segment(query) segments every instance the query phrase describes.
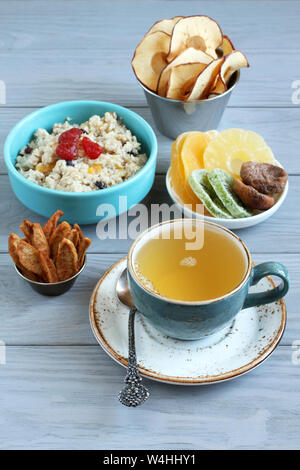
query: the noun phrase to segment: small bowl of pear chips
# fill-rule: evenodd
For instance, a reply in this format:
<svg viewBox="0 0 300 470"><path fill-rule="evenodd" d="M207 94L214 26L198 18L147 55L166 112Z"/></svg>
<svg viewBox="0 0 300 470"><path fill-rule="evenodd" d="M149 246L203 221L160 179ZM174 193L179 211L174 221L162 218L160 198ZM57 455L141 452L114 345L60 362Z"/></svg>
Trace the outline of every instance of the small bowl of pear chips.
<svg viewBox="0 0 300 470"><path fill-rule="evenodd" d="M171 138L175 138L181 133L195 129L203 131L217 128L232 91L239 79L241 68L250 67L247 58L241 51L235 48L230 38L223 33L218 23L208 16L200 15L185 17L180 16L159 21L152 26L138 45L135 50L131 64L136 77L143 88L156 125L161 132Z"/></svg>
<svg viewBox="0 0 300 470"><path fill-rule="evenodd" d="M57 223L64 213L60 210L57 210L42 227L39 223L33 223L26 219L21 223L20 228L24 234L23 238L14 233L9 234L8 245L9 252L14 262L16 271L24 280L28 282L33 289L43 295L54 296L62 294L71 288L78 276L84 268L86 259L86 250L91 245L91 240L83 235L80 225L76 224L72 227L69 223L64 221L59 224Z"/></svg>

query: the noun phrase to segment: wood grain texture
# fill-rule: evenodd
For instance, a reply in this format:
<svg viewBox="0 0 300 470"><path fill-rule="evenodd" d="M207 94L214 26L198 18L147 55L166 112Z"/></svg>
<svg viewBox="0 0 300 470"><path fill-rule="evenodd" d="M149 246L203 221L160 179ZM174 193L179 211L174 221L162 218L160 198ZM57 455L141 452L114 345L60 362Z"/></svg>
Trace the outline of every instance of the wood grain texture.
<svg viewBox="0 0 300 470"><path fill-rule="evenodd" d="M236 231L244 240L252 252L273 253L281 252L282 253L300 253L300 221L298 217L295 217L295 208L300 207L300 196L299 177L293 176L289 179L290 188L287 198L277 213L265 222L253 227ZM0 251L7 251L7 237L10 232L18 231L19 224L25 217L32 221L44 223L46 219L34 213L21 204L13 194L8 180L6 175L0 175L0 198L3 212L5 215L0 226ZM96 225L89 225L84 227L84 232L87 237L91 238L93 242L89 250L91 252L99 252L110 253L117 252L122 253L127 252L132 241L127 238L127 230L123 231L119 235L120 229L119 218L117 218L117 233L121 239L110 239L100 240L96 234ZM172 203L165 189L165 175L157 175L152 189L143 202L144 202L149 209L151 204L158 204L167 203L171 205ZM133 219L125 214L124 216L124 226L128 227ZM176 216L180 217L182 213L177 210ZM280 245L278 245L278 238L280 238ZM151 215L150 209L148 214Z"/></svg>
<svg viewBox="0 0 300 470"><path fill-rule="evenodd" d="M64 295L52 298L46 298L33 291L29 285L15 273L12 262L8 254L0 254L0 284L1 288L0 299L1 306L0 319L1 328L0 339L8 345L92 345L97 344L90 329L88 307L91 294L98 280L112 264L127 254L89 254L86 267L71 290ZM300 283L300 254L287 255L274 254L270 255L262 254L256 254L252 256L256 263L271 260L279 261L287 266L291 279L291 286L290 291L286 298L288 317L287 326L281 344L290 346L295 340L300 339L299 307Z"/></svg>
<svg viewBox="0 0 300 470"><path fill-rule="evenodd" d="M291 364L291 347L281 347L262 365L248 374L235 380L221 384L201 387L181 387L146 381L152 396L143 406L134 410L121 406L116 398L124 376L124 369L112 361L99 347L7 347L7 365L0 366L1 388L0 449L200 449L299 449L300 366Z"/></svg>
<svg viewBox="0 0 300 470"><path fill-rule="evenodd" d="M1 4L0 60L1 66L1 79L7 83L7 105L42 105L69 99L90 99L109 100L116 96L119 103L130 105L145 104L144 93L136 81L130 63L135 47L152 24L159 19L179 15L207 14L219 22L225 34L229 34L236 48L240 49L247 55L251 68L243 72L240 83L232 96L230 104L236 106L291 106L292 81L298 79L300 64L298 35L300 4L294 1L271 2L263 0L247 1L224 0L214 1L202 1L200 6L198 0L174 2L151 0L146 2L114 0L91 1L77 0L71 3L58 1L34 0L19 1L11 0Z"/></svg>
<svg viewBox="0 0 300 470"><path fill-rule="evenodd" d="M300 159L298 153L298 149L300 145L300 127L299 110L296 108L281 108L277 109L263 108L226 108L219 130L235 127L253 130L261 134L272 149L276 159L278 159L290 174L300 174ZM15 124L22 118L38 108L9 108L0 106L0 120L1 124L0 129L0 173L6 173L6 168L3 162L3 147L6 136ZM152 126L156 133L158 141L158 150L157 173L165 173L170 165L170 157L172 140L162 135L156 129L149 108L141 107L131 107L132 110L142 116Z"/></svg>

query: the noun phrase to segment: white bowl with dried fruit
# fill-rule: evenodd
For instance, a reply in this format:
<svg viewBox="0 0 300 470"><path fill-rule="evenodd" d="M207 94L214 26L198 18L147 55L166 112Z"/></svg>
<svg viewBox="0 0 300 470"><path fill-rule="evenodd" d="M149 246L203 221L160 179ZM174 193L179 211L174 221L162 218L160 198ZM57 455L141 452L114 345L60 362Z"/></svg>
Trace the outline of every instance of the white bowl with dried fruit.
<svg viewBox="0 0 300 470"><path fill-rule="evenodd" d="M249 227L265 221L278 210L286 198L288 191L288 175L281 165L275 158L270 148L259 134L241 129L229 129L219 133L215 131L201 132L192 132L181 134L175 141L172 146L171 166L166 174L166 186L169 194L174 203L181 209L186 216L211 220L230 229L237 229Z"/></svg>

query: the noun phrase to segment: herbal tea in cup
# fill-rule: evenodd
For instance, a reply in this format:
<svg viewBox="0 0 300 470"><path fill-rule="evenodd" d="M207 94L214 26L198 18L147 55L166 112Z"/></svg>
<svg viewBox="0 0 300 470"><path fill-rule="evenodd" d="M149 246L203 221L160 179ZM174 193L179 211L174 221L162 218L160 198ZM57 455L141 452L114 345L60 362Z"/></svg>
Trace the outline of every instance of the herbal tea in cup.
<svg viewBox="0 0 300 470"><path fill-rule="evenodd" d="M282 264L275 262L265 262L253 267L250 253L240 238L227 229L216 224L198 219L175 219L151 227L140 235L133 243L128 254L128 278L130 291L135 305L142 315L165 335L184 340L198 339L214 333L232 324L235 317L242 309L274 302L284 296L289 288L289 279L287 270ZM274 289L256 293L249 293L249 287L258 283L261 278L272 274L282 279L281 283Z"/></svg>
<svg viewBox="0 0 300 470"><path fill-rule="evenodd" d="M177 234L173 224L170 231L168 226L163 226L159 237L149 238L137 251L134 265L135 271L142 285L160 295L167 298L185 301L205 301L223 296L236 288L244 278L248 267L247 253L237 238L230 233L211 225L204 225L202 249L190 249L191 240L186 237L184 232ZM181 235L180 239L175 237Z"/></svg>

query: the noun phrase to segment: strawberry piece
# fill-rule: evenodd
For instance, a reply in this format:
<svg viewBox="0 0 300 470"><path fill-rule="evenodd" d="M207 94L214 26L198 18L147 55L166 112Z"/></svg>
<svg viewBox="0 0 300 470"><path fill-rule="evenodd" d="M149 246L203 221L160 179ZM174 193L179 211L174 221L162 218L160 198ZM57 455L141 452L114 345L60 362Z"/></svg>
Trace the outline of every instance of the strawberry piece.
<svg viewBox="0 0 300 470"><path fill-rule="evenodd" d="M103 149L98 143L94 142L87 137L84 137L81 142L84 151L86 155L89 159L96 159L103 153Z"/></svg>
<svg viewBox="0 0 300 470"><path fill-rule="evenodd" d="M62 133L59 137L59 143L68 143L79 142L80 137L83 132L81 129L77 128L72 128Z"/></svg>
<svg viewBox="0 0 300 470"><path fill-rule="evenodd" d="M82 133L82 130L77 128L72 128L62 133L59 137L59 143L56 149L56 154L59 158L64 159L68 161L73 160L78 156L78 148L80 137Z"/></svg>
<svg viewBox="0 0 300 470"><path fill-rule="evenodd" d="M59 158L67 160L75 160L78 154L78 145L77 143L67 144L61 143L57 146L56 150L56 154Z"/></svg>

